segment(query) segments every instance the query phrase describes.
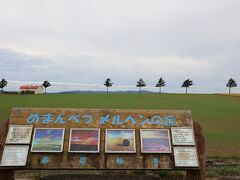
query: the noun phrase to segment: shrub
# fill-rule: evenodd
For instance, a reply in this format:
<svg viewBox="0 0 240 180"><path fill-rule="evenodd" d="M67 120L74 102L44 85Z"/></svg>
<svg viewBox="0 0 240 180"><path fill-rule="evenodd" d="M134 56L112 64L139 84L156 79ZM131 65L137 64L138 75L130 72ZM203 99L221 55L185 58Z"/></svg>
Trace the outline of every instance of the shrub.
<svg viewBox="0 0 240 180"><path fill-rule="evenodd" d="M35 94L35 92L31 91L21 91L20 94L23 95Z"/></svg>
<svg viewBox="0 0 240 180"><path fill-rule="evenodd" d="M3 91L2 94L19 94L19 92L15 91Z"/></svg>

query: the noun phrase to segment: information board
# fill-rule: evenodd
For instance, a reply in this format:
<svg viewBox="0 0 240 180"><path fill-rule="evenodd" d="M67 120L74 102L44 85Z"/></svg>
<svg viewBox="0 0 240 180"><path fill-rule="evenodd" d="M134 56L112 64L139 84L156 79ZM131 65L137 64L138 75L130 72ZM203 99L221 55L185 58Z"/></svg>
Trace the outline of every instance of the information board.
<svg viewBox="0 0 240 180"><path fill-rule="evenodd" d="M1 162L1 166L25 166L26 164L27 158L29 147L28 145L6 145L4 149Z"/></svg>
<svg viewBox="0 0 240 180"><path fill-rule="evenodd" d="M178 154L184 150L175 145L179 143L189 148L187 158L189 158L188 167L192 168L199 169L198 165L191 159L197 156L197 151L194 155L192 148L195 148L195 144L190 143L192 137L194 143L192 115L190 111L174 110L129 110L107 109L90 109L32 108L13 108L9 123L9 128L13 125L17 125L22 127L28 125L32 126L34 130L31 146L31 150L28 150L28 155L25 169L174 169L180 167L179 165L184 161ZM14 150L8 150L2 156L2 160L9 156L8 152L14 152ZM7 142L4 147L8 149ZM173 134L175 144L173 143ZM176 132L175 128L179 128Z"/></svg>
<svg viewBox="0 0 240 180"><path fill-rule="evenodd" d="M8 135L6 141L7 144L29 144L31 139L32 132L33 126L31 125L10 125L9 129L8 130Z"/></svg>
<svg viewBox="0 0 240 180"><path fill-rule="evenodd" d="M193 128L178 127L176 128L171 128L172 136L173 145L195 145L194 135L193 130Z"/></svg>
<svg viewBox="0 0 240 180"><path fill-rule="evenodd" d="M174 152L175 166L178 167L197 167L199 166L197 152L195 147L174 147Z"/></svg>

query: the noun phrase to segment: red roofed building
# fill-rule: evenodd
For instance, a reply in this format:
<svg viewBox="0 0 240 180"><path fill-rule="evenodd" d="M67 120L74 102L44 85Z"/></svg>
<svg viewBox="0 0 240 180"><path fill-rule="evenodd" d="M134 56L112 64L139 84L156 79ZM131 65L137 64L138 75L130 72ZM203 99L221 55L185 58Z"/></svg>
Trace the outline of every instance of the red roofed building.
<svg viewBox="0 0 240 180"><path fill-rule="evenodd" d="M25 86L20 86L20 90L21 92L24 91L31 91L35 93L33 94L43 94L43 87L38 85L23 85Z"/></svg>

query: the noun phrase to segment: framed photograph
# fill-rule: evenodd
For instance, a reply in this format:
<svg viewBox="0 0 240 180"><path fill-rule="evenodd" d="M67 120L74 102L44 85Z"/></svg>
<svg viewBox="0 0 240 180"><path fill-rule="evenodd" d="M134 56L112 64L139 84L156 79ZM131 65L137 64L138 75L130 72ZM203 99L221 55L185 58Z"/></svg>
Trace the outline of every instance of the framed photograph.
<svg viewBox="0 0 240 180"><path fill-rule="evenodd" d="M144 153L171 153L171 146L169 130L167 129L140 129L141 148L141 152Z"/></svg>
<svg viewBox="0 0 240 180"><path fill-rule="evenodd" d="M100 129L94 128L71 128L70 131L69 147L68 151L70 152L74 152L91 153L97 153L99 152L100 142Z"/></svg>
<svg viewBox="0 0 240 180"><path fill-rule="evenodd" d="M174 150L174 154L175 166L178 167L199 167L197 152L196 147L174 147L173 150Z"/></svg>
<svg viewBox="0 0 240 180"><path fill-rule="evenodd" d="M63 128L35 128L32 143L31 152L62 152L63 150L63 146L65 129Z"/></svg>
<svg viewBox="0 0 240 180"><path fill-rule="evenodd" d="M171 129L173 145L195 145L195 141L194 136L193 128L187 127L175 127L171 128Z"/></svg>
<svg viewBox="0 0 240 180"><path fill-rule="evenodd" d="M135 137L135 129L106 129L105 148L105 152L108 153L134 153L136 152Z"/></svg>
<svg viewBox="0 0 240 180"><path fill-rule="evenodd" d="M31 140L33 126L31 125L10 125L9 128L6 141L6 144L30 144L30 140Z"/></svg>
<svg viewBox="0 0 240 180"><path fill-rule="evenodd" d="M6 145L4 148L4 149L1 162L1 166L26 166L27 158L28 157L29 145Z"/></svg>

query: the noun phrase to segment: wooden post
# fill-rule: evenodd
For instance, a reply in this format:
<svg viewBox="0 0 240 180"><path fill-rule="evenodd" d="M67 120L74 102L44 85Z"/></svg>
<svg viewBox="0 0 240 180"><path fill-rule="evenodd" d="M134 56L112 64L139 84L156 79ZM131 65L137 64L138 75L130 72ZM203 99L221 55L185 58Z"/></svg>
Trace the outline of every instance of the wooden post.
<svg viewBox="0 0 240 180"><path fill-rule="evenodd" d="M194 122L194 128L196 144L198 153L199 165L200 170L187 170L187 175L186 179L189 180L204 180L206 179L205 170L206 169L205 162L205 140L204 138L202 129L200 125L196 122Z"/></svg>
<svg viewBox="0 0 240 180"><path fill-rule="evenodd" d="M9 120L4 120L6 121L1 121L0 124L0 157L2 157L3 149L4 151L4 146L6 139L8 126L9 124ZM14 170L4 169L0 169L0 180L13 180L14 178Z"/></svg>
<svg viewBox="0 0 240 180"><path fill-rule="evenodd" d="M10 170L6 169L7 170L0 170L0 180L14 180L14 170Z"/></svg>

